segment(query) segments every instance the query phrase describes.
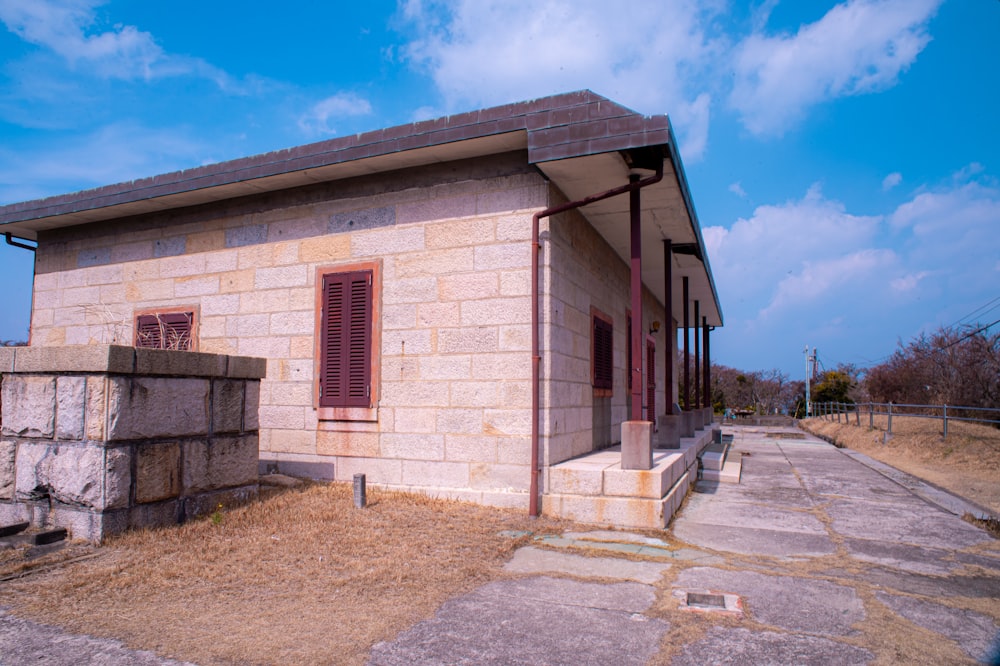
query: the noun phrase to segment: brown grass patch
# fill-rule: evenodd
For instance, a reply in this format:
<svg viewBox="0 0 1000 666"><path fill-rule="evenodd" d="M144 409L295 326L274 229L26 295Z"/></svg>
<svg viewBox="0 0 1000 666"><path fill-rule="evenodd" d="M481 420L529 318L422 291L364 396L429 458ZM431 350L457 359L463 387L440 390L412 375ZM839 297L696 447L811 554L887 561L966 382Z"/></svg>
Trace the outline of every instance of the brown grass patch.
<svg viewBox="0 0 1000 666"><path fill-rule="evenodd" d="M868 429L868 415L862 413L859 427L853 415L849 424L815 418L800 422L803 429L833 441L838 445L858 451L952 492L988 509L996 515L1000 515L1000 430L984 425L949 421L949 432L946 440L942 435L942 424L940 420L893 415L893 436L883 444L884 432L887 426L887 418L876 416L874 420L875 429Z"/></svg>
<svg viewBox="0 0 1000 666"><path fill-rule="evenodd" d="M205 519L179 527L127 534L106 544L98 557L2 584L4 605L14 606L15 613L81 633L121 639L129 646L203 664L363 663L373 643L394 638L396 634L432 614L442 602L500 575L502 562L529 537L501 536L503 530L557 531L559 523L545 519L532 520L524 513L370 489L368 509L354 509L351 486L317 484L223 513L220 520Z"/></svg>

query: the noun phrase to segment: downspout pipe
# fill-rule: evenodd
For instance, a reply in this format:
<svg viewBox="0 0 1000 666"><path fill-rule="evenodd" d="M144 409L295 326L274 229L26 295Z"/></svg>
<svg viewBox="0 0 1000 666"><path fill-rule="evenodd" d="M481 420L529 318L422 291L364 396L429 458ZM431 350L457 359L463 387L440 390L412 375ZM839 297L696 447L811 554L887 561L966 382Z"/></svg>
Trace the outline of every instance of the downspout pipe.
<svg viewBox="0 0 1000 666"><path fill-rule="evenodd" d="M4 235L6 243L11 246L29 250L33 252L37 251L37 246L28 245L24 243L18 242L26 239L14 237L11 232L5 232ZM13 239L17 238L17 240Z"/></svg>
<svg viewBox="0 0 1000 666"><path fill-rule="evenodd" d="M531 445L531 465L529 515L536 518L540 513L539 496L539 486L540 466L539 462L540 442L540 337L539 333L540 315L539 281L540 223L541 219L572 210L600 201L637 190L659 182L663 177L663 164L659 161L655 174L649 177L574 201L565 203L545 209L534 214L532 218L531 298L532 350L532 418Z"/></svg>

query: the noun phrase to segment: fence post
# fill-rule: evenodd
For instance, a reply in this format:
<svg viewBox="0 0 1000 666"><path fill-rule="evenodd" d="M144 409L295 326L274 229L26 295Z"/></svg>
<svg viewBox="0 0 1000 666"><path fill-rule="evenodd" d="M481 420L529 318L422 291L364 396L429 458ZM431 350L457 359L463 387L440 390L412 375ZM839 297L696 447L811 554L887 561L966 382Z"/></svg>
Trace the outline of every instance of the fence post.
<svg viewBox="0 0 1000 666"><path fill-rule="evenodd" d="M857 405L855 405L854 410L856 418L856 426L860 428L860 407Z"/></svg>
<svg viewBox="0 0 1000 666"><path fill-rule="evenodd" d="M943 437L947 439L948 431L947 404L943 405Z"/></svg>
<svg viewBox="0 0 1000 666"><path fill-rule="evenodd" d="M892 434L892 404L891 400L888 404L888 426L887 430L889 434Z"/></svg>
<svg viewBox="0 0 1000 666"><path fill-rule="evenodd" d="M836 403L837 420L838 424L841 422L841 415L842 407L841 403Z"/></svg>
<svg viewBox="0 0 1000 666"><path fill-rule="evenodd" d="M869 402L869 430L874 429L874 423L873 419L874 411L874 403Z"/></svg>

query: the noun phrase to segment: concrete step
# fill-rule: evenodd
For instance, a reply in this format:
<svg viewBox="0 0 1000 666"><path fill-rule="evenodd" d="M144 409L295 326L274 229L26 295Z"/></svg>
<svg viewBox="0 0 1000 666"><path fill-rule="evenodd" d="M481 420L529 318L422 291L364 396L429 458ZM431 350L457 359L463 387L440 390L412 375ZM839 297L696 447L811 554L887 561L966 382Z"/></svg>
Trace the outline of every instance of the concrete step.
<svg viewBox="0 0 1000 666"><path fill-rule="evenodd" d="M713 443L707 446L701 456L702 465L704 470L710 470L721 471L726 460L730 444L727 441L722 443Z"/></svg>
<svg viewBox="0 0 1000 666"><path fill-rule="evenodd" d="M740 484L742 463L737 460L730 460L725 462L721 470L717 470L705 468L702 472L702 479L710 481L719 481L717 482Z"/></svg>

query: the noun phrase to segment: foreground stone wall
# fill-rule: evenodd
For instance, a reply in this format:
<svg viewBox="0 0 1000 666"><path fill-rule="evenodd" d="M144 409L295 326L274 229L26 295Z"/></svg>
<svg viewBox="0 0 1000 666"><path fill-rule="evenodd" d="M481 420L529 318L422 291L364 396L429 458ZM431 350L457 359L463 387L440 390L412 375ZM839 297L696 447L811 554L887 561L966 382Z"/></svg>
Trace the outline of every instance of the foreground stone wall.
<svg viewBox="0 0 1000 666"><path fill-rule="evenodd" d="M0 522L30 521L35 526L67 527L73 537L98 542L105 537L128 529L173 524L212 511L218 506L247 500L257 494L259 386L265 369L264 359L184 352L139 349L109 345L0 349L2 385L0 408Z"/></svg>

